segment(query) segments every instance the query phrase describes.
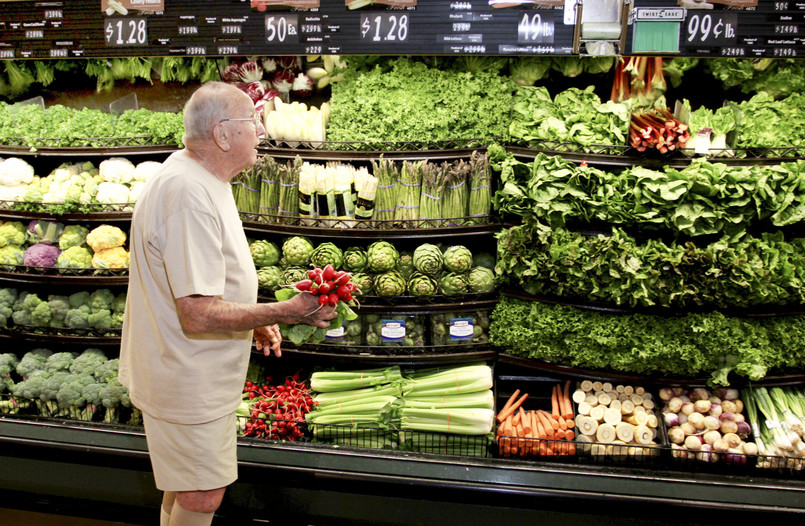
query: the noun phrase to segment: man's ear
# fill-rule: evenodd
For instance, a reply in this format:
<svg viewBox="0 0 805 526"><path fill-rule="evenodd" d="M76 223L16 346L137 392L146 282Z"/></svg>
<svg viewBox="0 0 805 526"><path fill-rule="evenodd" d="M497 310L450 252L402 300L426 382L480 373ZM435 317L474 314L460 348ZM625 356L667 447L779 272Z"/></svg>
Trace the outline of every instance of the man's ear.
<svg viewBox="0 0 805 526"><path fill-rule="evenodd" d="M229 142L229 137L230 137L225 128L225 126L216 126L213 130L213 139L217 146L223 151L228 151L232 148Z"/></svg>

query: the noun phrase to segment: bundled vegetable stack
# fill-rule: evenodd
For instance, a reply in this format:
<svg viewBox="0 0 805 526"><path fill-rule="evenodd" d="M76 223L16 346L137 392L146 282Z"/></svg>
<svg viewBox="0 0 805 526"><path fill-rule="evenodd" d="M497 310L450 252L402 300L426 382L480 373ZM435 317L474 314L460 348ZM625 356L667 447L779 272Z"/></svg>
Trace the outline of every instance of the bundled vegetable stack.
<svg viewBox="0 0 805 526"><path fill-rule="evenodd" d="M756 455L759 449L758 445L751 441L751 429L743 414L744 403L735 389L720 389L714 392L702 387L690 389L676 387L660 389L660 398L664 401L663 414L674 457L684 459L694 459L706 462L726 462L736 464L747 464L747 455Z"/></svg>
<svg viewBox="0 0 805 526"><path fill-rule="evenodd" d="M805 391L800 387L789 386L779 387L762 387L752 386L744 391L745 407L757 446L755 451L762 455L758 460L758 467L774 469L785 468L799 471L805 469L805 416Z"/></svg>
<svg viewBox="0 0 805 526"><path fill-rule="evenodd" d="M641 458L655 455L660 441L658 437L659 421L654 411L655 407L652 395L640 386L614 385L610 382L584 380L571 395L577 404L578 414L576 421L578 431L576 441L580 452L596 456L614 455Z"/></svg>
<svg viewBox="0 0 805 526"><path fill-rule="evenodd" d="M304 436L305 426L300 424L305 422L305 415L313 409L314 405L310 389L297 373L286 378L283 383L271 384L272 378L267 376L264 383L247 380L243 392L243 399L237 411L238 421L238 430L243 436L277 440L295 441Z"/></svg>
<svg viewBox="0 0 805 526"><path fill-rule="evenodd" d="M23 331L69 333L73 330L90 331L99 334L113 334L122 327L126 298L126 292L121 292L116 295L109 289L105 288L96 289L91 292L82 291L67 295L50 294L44 300L38 294L26 291L19 292L13 288L1 288L0 293L0 327Z"/></svg>
<svg viewBox="0 0 805 526"><path fill-rule="evenodd" d="M316 371L311 377L310 387L317 393L313 398L315 407L305 418L312 426L314 438L318 440L362 447L398 448L415 451L482 456L487 455L488 439L494 420L491 367L481 364L402 372L398 366L360 371Z"/></svg>
<svg viewBox="0 0 805 526"><path fill-rule="evenodd" d="M505 457L514 456L558 456L575 455L576 447L573 442L576 433L574 429L576 425L571 399L569 395L570 381L566 381L564 387L560 384L553 384L550 399L550 410L540 409L524 410L523 404L529 397L529 393L521 393L519 388L514 391L496 417L498 425L496 436L500 455Z"/></svg>
<svg viewBox="0 0 805 526"><path fill-rule="evenodd" d="M47 349L35 349L24 354L19 360L0 360L0 366L5 361L6 367L15 362L14 370L7 379L11 384L5 385L12 393L18 409L25 409L29 404L36 407L40 416L113 423L125 423L131 425L142 425L142 415L131 403L127 389L117 380L119 359L109 359L100 349L87 349L80 353L66 352L53 352Z"/></svg>
<svg viewBox="0 0 805 526"><path fill-rule="evenodd" d="M642 110L637 110L632 113L630 125L629 145L640 152L655 149L664 154L674 150L684 148L690 137L688 125L684 123L666 108L651 108Z"/></svg>

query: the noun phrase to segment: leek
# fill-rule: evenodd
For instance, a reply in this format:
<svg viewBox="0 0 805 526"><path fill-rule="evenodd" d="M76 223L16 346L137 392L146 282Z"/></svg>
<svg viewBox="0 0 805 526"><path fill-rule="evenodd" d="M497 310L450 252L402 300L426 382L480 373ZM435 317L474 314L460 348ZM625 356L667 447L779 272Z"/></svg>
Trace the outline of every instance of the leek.
<svg viewBox="0 0 805 526"><path fill-rule="evenodd" d="M462 408L440 409L425 409L413 408L404 406L401 411L401 429L417 430L422 431L468 435L483 435L492 431L495 414L493 410L489 409Z"/></svg>

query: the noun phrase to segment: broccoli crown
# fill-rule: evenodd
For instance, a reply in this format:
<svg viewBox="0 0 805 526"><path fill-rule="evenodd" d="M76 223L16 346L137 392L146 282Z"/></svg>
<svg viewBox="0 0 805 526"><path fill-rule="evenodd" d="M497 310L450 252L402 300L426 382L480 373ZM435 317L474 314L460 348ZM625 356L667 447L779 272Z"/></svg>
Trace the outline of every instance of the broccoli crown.
<svg viewBox="0 0 805 526"><path fill-rule="evenodd" d="M18 291L14 288L0 288L0 305L12 307L17 300L18 296Z"/></svg>
<svg viewBox="0 0 805 526"><path fill-rule="evenodd" d="M79 374L71 373L65 378L60 386L56 395L56 399L59 406L64 408L72 406L82 407L87 402L83 395L83 390L87 385L94 384L95 380L93 376L89 374Z"/></svg>
<svg viewBox="0 0 805 526"><path fill-rule="evenodd" d="M88 316L91 312L87 304L80 307L71 309L66 313L64 321L65 326L72 329L85 329L90 327Z"/></svg>
<svg viewBox="0 0 805 526"><path fill-rule="evenodd" d="M48 298L48 304L51 310L52 317L57 320L63 320L67 312L70 308L69 297L62 295L50 295Z"/></svg>
<svg viewBox="0 0 805 526"><path fill-rule="evenodd" d="M97 368L94 375L97 381L107 383L118 379L119 359L115 358L107 361Z"/></svg>
<svg viewBox="0 0 805 526"><path fill-rule="evenodd" d="M78 308L89 303L90 293L87 291L82 291L74 293L68 296L71 309L72 308Z"/></svg>
<svg viewBox="0 0 805 526"><path fill-rule="evenodd" d="M75 354L68 352L57 352L48 357L45 364L45 370L49 372L54 373L61 371L68 372L75 358Z"/></svg>
<svg viewBox="0 0 805 526"><path fill-rule="evenodd" d="M44 301L35 293L28 293L22 300L21 308L31 313Z"/></svg>
<svg viewBox="0 0 805 526"><path fill-rule="evenodd" d="M87 384L83 387L81 395L88 405L98 406L102 405L102 394L106 384L92 381L94 382Z"/></svg>
<svg viewBox="0 0 805 526"><path fill-rule="evenodd" d="M24 354L22 358L17 366L16 370L19 375L24 378L28 378L35 371L45 371L45 364L49 356L53 355L51 350L41 349L35 349Z"/></svg>
<svg viewBox="0 0 805 526"><path fill-rule="evenodd" d="M111 309L113 313L123 313L125 309L126 301L126 292L123 292L115 296Z"/></svg>
<svg viewBox="0 0 805 526"><path fill-rule="evenodd" d="M112 305L115 297L111 290L106 288L94 290L90 295L89 302L90 309L94 312L101 310L107 310L111 312Z"/></svg>
<svg viewBox="0 0 805 526"><path fill-rule="evenodd" d="M12 312L12 318L13 322L17 325L32 325L32 320L31 315L28 311L24 310L17 310Z"/></svg>
<svg viewBox="0 0 805 526"><path fill-rule="evenodd" d="M15 372L19 363L19 359L15 354L11 353L4 353L0 355L0 378L4 378L10 375L14 370Z"/></svg>
<svg viewBox="0 0 805 526"><path fill-rule="evenodd" d="M89 374L94 376L96 370L107 361L106 355L100 349L89 348L76 357L70 366L70 372L74 374Z"/></svg>
<svg viewBox="0 0 805 526"><path fill-rule="evenodd" d="M7 327L9 319L12 319L13 315L13 311L11 307L7 306L0 306L0 327Z"/></svg>
<svg viewBox="0 0 805 526"><path fill-rule="evenodd" d="M113 324L113 321L111 315L111 311L106 309L100 309L102 310L93 311L88 317L88 323L92 328L100 330L107 330L111 328Z"/></svg>
<svg viewBox="0 0 805 526"><path fill-rule="evenodd" d="M45 382L49 376L46 373L42 372L18 383L14 385L13 392L14 396L17 397L33 400L39 399Z"/></svg>
<svg viewBox="0 0 805 526"><path fill-rule="evenodd" d="M40 399L45 402L53 400L56 400L58 392L62 385L71 375L65 371L58 371L47 377L44 381L40 395Z"/></svg>
<svg viewBox="0 0 805 526"><path fill-rule="evenodd" d="M121 400L126 394L126 388L115 378L105 384L105 385L101 393L101 401L103 406L107 408L113 408L121 404Z"/></svg>
<svg viewBox="0 0 805 526"><path fill-rule="evenodd" d="M44 327L49 326L52 319L53 318L51 309L49 304L43 301L36 306L30 313L31 319L31 324L40 327Z"/></svg>

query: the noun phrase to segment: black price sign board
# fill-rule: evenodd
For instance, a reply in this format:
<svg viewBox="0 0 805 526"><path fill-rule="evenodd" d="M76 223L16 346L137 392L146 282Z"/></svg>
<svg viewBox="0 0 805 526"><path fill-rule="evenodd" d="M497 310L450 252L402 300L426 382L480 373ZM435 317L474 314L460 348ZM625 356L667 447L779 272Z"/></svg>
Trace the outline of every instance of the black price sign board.
<svg viewBox="0 0 805 526"><path fill-rule="evenodd" d="M572 55L577 30L574 0L349 0L174 0L0 1L0 59L136 56L203 56L329 54L449 55L453 54L512 55ZM792 58L805 56L805 1L729 0L709 0L705 3L682 0L632 0L631 9L683 12L678 31L663 25L681 56L731 56ZM586 2L580 27L599 25L597 17L606 15L596 2ZM630 55L635 32L634 11L614 15L628 17L623 54ZM589 32L603 39L620 40L610 32ZM634 47L642 53L649 52L647 47ZM614 22L615 32L619 32L620 22ZM613 19L600 20L612 26Z"/></svg>

